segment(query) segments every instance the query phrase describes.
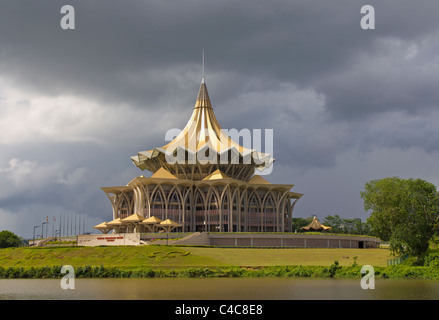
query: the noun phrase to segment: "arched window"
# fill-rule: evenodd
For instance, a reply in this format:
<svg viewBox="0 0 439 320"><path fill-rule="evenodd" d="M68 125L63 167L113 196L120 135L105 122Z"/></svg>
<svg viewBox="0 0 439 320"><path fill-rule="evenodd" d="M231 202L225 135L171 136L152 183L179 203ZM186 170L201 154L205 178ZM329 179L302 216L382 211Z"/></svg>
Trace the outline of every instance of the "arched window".
<svg viewBox="0 0 439 320"><path fill-rule="evenodd" d="M257 232L261 231L261 224L260 217L261 219L260 205L260 201L258 195L255 190L250 194L250 198L248 202L248 231L253 232Z"/></svg>
<svg viewBox="0 0 439 320"><path fill-rule="evenodd" d="M127 217L131 214L132 208L132 204L131 204L133 197L132 192L131 194L123 193L119 196L121 196L121 200L119 210L119 218L122 219L126 218Z"/></svg>
<svg viewBox="0 0 439 320"><path fill-rule="evenodd" d="M205 206L205 201L203 191L197 188L198 189L195 189L194 199L195 213L195 227L196 231L200 232L203 231L207 231L207 209Z"/></svg>
<svg viewBox="0 0 439 320"><path fill-rule="evenodd" d="M229 202L229 191L227 187L223 192L223 198L222 196L220 215L221 213L221 225L219 231L227 232L231 230L229 229L233 227L231 223L229 224L230 209Z"/></svg>
<svg viewBox="0 0 439 320"><path fill-rule="evenodd" d="M220 208L219 206L220 202L214 188L211 188L208 197L207 207L208 207L207 231L213 232L217 232L220 231Z"/></svg>
<svg viewBox="0 0 439 320"><path fill-rule="evenodd" d="M179 192L178 187L176 186L170 191L168 199L168 213L167 218L172 220L178 223L183 223L182 212L182 206L181 208L182 202Z"/></svg>
<svg viewBox="0 0 439 320"><path fill-rule="evenodd" d="M271 192L266 196L263 208L264 208L263 220L262 224L263 228L263 231L268 232L272 232L276 231L276 224L275 207L275 203Z"/></svg>
<svg viewBox="0 0 439 320"><path fill-rule="evenodd" d="M230 206L229 210L230 214L230 225L229 227L231 232L236 232L240 231L239 224L239 204L240 206L239 199L239 188L235 187L231 187L230 190L231 197L230 202Z"/></svg>
<svg viewBox="0 0 439 320"><path fill-rule="evenodd" d="M192 208L191 199L193 202L193 190L191 187L187 188L182 187L182 214L184 217L184 221L183 232L191 232L195 231L194 226L194 218L193 214L196 212Z"/></svg>
<svg viewBox="0 0 439 320"><path fill-rule="evenodd" d="M237 231L244 232L248 232L248 199L248 189L243 189L241 192L241 200L239 204L240 208L240 229Z"/></svg>
<svg viewBox="0 0 439 320"><path fill-rule="evenodd" d="M157 186L154 190L151 197L151 211L150 216L154 216L162 220L166 220L165 209L165 198L163 194L162 190L158 184Z"/></svg>

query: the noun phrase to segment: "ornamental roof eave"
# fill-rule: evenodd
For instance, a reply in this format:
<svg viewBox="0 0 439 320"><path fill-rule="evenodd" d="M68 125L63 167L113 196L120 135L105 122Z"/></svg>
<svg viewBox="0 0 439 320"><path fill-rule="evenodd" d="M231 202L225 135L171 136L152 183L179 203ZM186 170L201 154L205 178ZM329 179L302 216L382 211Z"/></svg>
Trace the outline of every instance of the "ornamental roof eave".
<svg viewBox="0 0 439 320"><path fill-rule="evenodd" d="M127 185L128 186L124 186L106 187L101 187L101 188L104 192L108 194L109 193L118 194L126 191L130 191L132 189L131 187Z"/></svg>
<svg viewBox="0 0 439 320"><path fill-rule="evenodd" d="M194 180L184 179L160 178L146 177L145 177L141 176L143 177L137 177L130 181L127 185L131 187L130 190L134 187L138 185L155 184L164 184L177 185L188 186L192 185L193 181Z"/></svg>
<svg viewBox="0 0 439 320"><path fill-rule="evenodd" d="M143 152L139 152L139 155L130 157L130 158L135 165L142 170L148 169L150 172L155 172L154 168L157 164L158 158L172 165L177 162L180 164L193 164L200 163L204 164L210 162L229 164L246 164L253 165L257 170L262 171L269 168L274 163L275 159L269 154L262 153L254 150L246 150L245 152L241 153L233 146L218 152L206 145L195 152L182 146L177 146L172 152L161 148ZM206 158L204 154L206 153L208 148L217 155L215 159L212 155ZM196 163L191 163L195 159L196 159Z"/></svg>
<svg viewBox="0 0 439 320"><path fill-rule="evenodd" d="M291 192L289 192L290 198L300 199L303 195L304 194L293 192L289 191Z"/></svg>

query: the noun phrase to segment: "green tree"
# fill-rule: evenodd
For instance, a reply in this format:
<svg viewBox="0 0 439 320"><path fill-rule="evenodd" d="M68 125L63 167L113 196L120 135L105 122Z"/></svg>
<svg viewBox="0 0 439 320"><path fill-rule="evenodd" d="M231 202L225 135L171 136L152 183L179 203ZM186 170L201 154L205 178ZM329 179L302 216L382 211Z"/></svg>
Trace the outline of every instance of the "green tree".
<svg viewBox="0 0 439 320"><path fill-rule="evenodd" d="M332 228L327 232L333 233L350 234L370 234L370 231L366 223L361 222L361 219L357 218L351 219L346 218L342 218L337 214L333 216L329 215L324 218L323 224Z"/></svg>
<svg viewBox="0 0 439 320"><path fill-rule="evenodd" d="M21 243L21 241L20 237L19 237L10 231L4 230L0 232L0 248L14 247L18 247Z"/></svg>
<svg viewBox="0 0 439 320"><path fill-rule="evenodd" d="M372 229L374 234L384 240L390 240L390 250L397 254L401 254L408 253L418 257L422 257L428 249L429 243L432 238L437 227L437 223L439 211L439 198L438 193L434 185L421 179L402 179L398 177L391 177L372 181L365 184L365 191L361 192L361 196L364 201L364 207L366 211L372 210L368 222Z"/></svg>
<svg viewBox="0 0 439 320"><path fill-rule="evenodd" d="M329 215L325 217L322 223L322 224L331 228L329 231L329 232L334 233L344 233L343 226L343 219L337 214L333 216Z"/></svg>
<svg viewBox="0 0 439 320"><path fill-rule="evenodd" d="M308 217L310 218L292 218L292 230L294 231L301 232L300 228L306 226L312 221L312 217Z"/></svg>
<svg viewBox="0 0 439 320"><path fill-rule="evenodd" d="M349 234L363 234L363 225L364 225L359 218L355 218L353 219L343 219L343 224L345 232Z"/></svg>

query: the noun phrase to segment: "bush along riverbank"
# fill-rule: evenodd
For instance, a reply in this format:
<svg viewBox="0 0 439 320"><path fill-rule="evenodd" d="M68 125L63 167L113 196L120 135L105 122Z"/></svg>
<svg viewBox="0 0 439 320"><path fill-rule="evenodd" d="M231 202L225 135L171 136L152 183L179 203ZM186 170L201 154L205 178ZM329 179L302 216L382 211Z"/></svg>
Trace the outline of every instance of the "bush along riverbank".
<svg viewBox="0 0 439 320"><path fill-rule="evenodd" d="M84 266L74 268L76 278L148 278L181 277L186 278L229 277L288 277L311 278L357 279L359 279L363 276L361 273L361 266L357 265L347 266L340 266L337 260L330 266L272 266L258 267L252 266L246 267L242 266L206 267L171 269L159 269L147 267L132 269L114 267L94 266ZM374 267L375 278L414 279L439 279L439 268L435 267L397 265L386 267ZM23 278L31 279L54 278L62 278L65 274L61 273L62 266L46 266L44 267L32 267L28 268L18 267L10 267L6 268L0 267L0 279Z"/></svg>

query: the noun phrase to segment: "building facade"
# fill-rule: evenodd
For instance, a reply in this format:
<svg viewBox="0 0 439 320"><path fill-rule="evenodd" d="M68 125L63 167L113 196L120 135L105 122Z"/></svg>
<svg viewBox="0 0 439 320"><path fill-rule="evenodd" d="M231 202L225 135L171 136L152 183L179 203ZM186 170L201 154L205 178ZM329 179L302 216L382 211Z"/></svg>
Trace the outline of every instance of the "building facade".
<svg viewBox="0 0 439 320"><path fill-rule="evenodd" d="M302 194L290 191L294 185L272 184L255 172L267 169L274 161L271 155L241 146L230 137L221 127L216 119L203 77L193 112L185 128L167 145L150 150L139 152L130 159L138 168L152 172L150 177L140 176L135 178L125 186L107 187L102 188L112 203L113 221L117 220L118 226L117 232L145 231L140 223L134 230L131 224L123 225L123 220L133 215L137 215L138 219L154 217L162 220L169 219L182 225L175 231L188 232L292 232L292 217L294 206Z"/></svg>

